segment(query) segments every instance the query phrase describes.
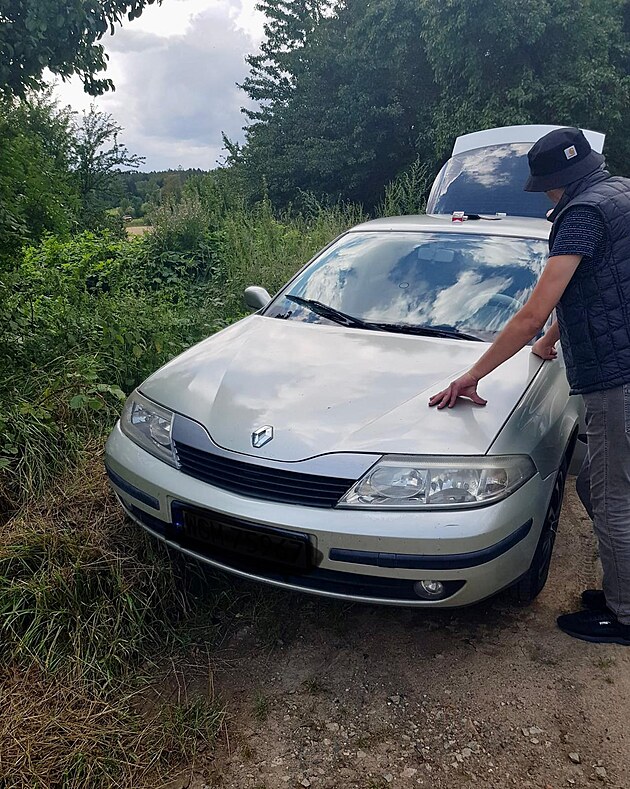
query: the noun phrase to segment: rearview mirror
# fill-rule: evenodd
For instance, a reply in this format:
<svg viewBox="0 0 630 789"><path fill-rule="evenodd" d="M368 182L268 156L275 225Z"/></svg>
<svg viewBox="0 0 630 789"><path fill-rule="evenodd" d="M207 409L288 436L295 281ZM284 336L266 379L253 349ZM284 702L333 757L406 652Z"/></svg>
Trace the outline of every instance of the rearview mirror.
<svg viewBox="0 0 630 789"><path fill-rule="evenodd" d="M245 289L244 296L246 305L252 309L258 310L266 306L270 302L271 298L268 292L264 288L256 286L250 286Z"/></svg>

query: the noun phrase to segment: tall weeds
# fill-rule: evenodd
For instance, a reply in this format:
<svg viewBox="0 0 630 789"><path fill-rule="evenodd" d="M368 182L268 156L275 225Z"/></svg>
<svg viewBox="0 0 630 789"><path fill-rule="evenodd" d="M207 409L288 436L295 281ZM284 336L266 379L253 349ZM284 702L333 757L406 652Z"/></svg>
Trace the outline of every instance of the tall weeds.
<svg viewBox="0 0 630 789"><path fill-rule="evenodd" d="M185 681L170 693L168 677L164 675L165 658L180 654L181 632L193 605L189 586L166 552L125 519L106 482L100 459L100 448L92 444L93 461L77 471L67 474L48 490L47 498L30 503L6 523L0 533L0 693L4 703L0 723L0 785L5 789L49 788L53 789L100 789L113 786L129 789L150 789L196 757L198 748L211 746L223 722L223 709L212 693L188 695ZM187 664L187 674L208 674L208 665ZM205 640L211 635L212 609L208 604Z"/></svg>
<svg viewBox="0 0 630 789"><path fill-rule="evenodd" d="M146 694L157 683L166 657L180 657L201 623L201 636L213 639L208 623L222 595L193 599L187 577L179 575L172 558L125 520L105 480L101 458L104 437L114 424L126 395L155 369L186 348L246 313L241 294L247 285L259 284L274 292L323 245L365 217L354 206L323 207L305 194L299 212L276 214L267 200L247 209L235 194L225 199L205 181L192 185L180 203L163 205L154 213L152 231L143 237L124 241L106 234L85 233L65 242L52 237L29 249L0 278L0 691L4 695L0 728L0 786L4 789L101 789L112 786L131 789L160 785L175 767L198 757L197 746L211 744L222 724L222 707L210 694L172 699Z"/></svg>
<svg viewBox="0 0 630 789"><path fill-rule="evenodd" d="M229 208L219 202L215 191L199 190L186 194L180 203L167 203L153 213L153 231L140 238L122 241L107 234L84 233L67 242L49 236L37 247L29 248L0 284L0 358L4 364L0 381L0 515L33 495L40 495L68 463L75 463L89 438L101 436L112 425L124 397L147 376L179 352L247 313L241 296L246 286L259 283L273 293L323 245L340 233L365 218L359 208L345 204L326 209L307 195L301 202L301 213L276 215L267 199L250 209L235 200Z"/></svg>
<svg viewBox="0 0 630 789"><path fill-rule="evenodd" d="M431 169L418 157L412 164L385 187L384 196L379 208L379 215L386 216L411 215L424 213L432 180Z"/></svg>

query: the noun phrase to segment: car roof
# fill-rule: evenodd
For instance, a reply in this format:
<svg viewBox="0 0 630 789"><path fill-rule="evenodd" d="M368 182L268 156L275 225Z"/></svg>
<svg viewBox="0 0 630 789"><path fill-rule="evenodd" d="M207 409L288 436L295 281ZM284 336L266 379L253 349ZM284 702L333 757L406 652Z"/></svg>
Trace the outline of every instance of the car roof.
<svg viewBox="0 0 630 789"><path fill-rule="evenodd" d="M384 232L401 231L445 232L499 236L537 238L547 241L551 227L550 223L545 219L512 216L488 219L468 220L464 222L453 222L451 215L409 215L405 216L386 217L368 221L352 228L350 232L367 231L380 231Z"/></svg>

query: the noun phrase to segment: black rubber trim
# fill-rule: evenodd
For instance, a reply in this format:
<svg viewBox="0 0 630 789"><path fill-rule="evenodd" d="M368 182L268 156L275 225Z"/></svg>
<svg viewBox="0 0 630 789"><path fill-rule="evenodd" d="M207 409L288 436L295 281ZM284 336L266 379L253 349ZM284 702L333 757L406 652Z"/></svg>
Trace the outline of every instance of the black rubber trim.
<svg viewBox="0 0 630 789"><path fill-rule="evenodd" d="M439 555L420 555L387 553L334 548L329 551L329 559L334 561L387 568L423 570L455 570L473 567L484 564L502 555L528 536L534 521L530 519L510 535L499 542L487 548L468 553Z"/></svg>
<svg viewBox="0 0 630 789"><path fill-rule="evenodd" d="M157 510L160 510L160 504L158 499L132 485L114 471L105 463L105 469L112 483L123 491L137 500Z"/></svg>

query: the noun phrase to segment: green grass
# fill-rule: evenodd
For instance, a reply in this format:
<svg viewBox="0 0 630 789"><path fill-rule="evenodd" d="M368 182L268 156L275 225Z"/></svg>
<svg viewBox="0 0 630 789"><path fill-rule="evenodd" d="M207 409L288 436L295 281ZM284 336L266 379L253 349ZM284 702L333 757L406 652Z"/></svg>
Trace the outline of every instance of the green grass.
<svg viewBox="0 0 630 789"><path fill-rule="evenodd" d="M253 714L256 720L261 723L267 720L270 710L270 706L268 698L260 691L258 691L254 698L253 707Z"/></svg>
<svg viewBox="0 0 630 789"><path fill-rule="evenodd" d="M0 384L0 687L3 707L0 725L0 786L4 789L104 789L142 789L157 786L183 766L190 768L214 740L223 724L223 709L210 692L164 694L165 665L177 664L212 644L223 623L235 618L251 622L268 647L291 636L278 615L282 606L217 581L174 558L125 520L106 482L102 464L102 445L120 410L124 396L154 370L192 344L247 314L241 295L247 285L258 284L273 292L324 245L363 216L355 207L311 208L300 217L275 216L267 202L248 210L239 205L219 214L192 197L152 218L154 232L136 240L86 233L66 242L51 237L30 250L0 277L0 356L5 363ZM253 716L262 723L270 713L270 701L260 692L253 701ZM315 694L319 687L314 679L305 690Z"/></svg>
<svg viewBox="0 0 630 789"><path fill-rule="evenodd" d="M84 682L106 687L158 647L173 641L176 622L186 615L188 603L166 554L158 549L131 523L123 519L120 509L107 489L101 465L92 464L79 475L68 479L49 505L42 503L24 508L21 513L6 524L0 538L0 655L5 662L33 663L46 673L62 672Z"/></svg>
<svg viewBox="0 0 630 789"><path fill-rule="evenodd" d="M223 725L224 711L215 700L201 697L157 704L149 709L140 710L139 693L132 686L121 683L105 692L87 688L68 678L58 681L33 668L23 670L16 667L0 678L0 693L3 700L3 713L0 719L0 785L5 789L32 789L36 787L62 789L103 789L108 786L129 789L151 789L161 785L184 767L190 769L199 753L211 749Z"/></svg>

